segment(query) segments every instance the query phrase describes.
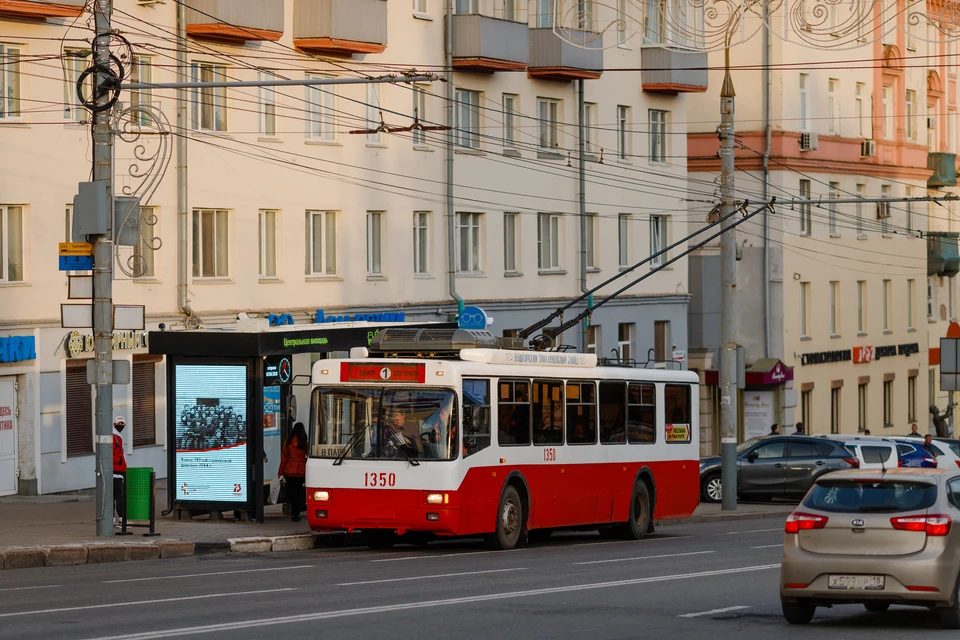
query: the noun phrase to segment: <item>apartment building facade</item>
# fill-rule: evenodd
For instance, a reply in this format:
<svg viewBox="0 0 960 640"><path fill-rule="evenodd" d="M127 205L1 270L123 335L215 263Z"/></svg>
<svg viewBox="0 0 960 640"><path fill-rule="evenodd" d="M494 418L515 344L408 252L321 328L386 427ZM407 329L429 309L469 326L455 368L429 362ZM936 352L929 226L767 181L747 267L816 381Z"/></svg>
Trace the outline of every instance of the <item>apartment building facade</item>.
<svg viewBox="0 0 960 640"><path fill-rule="evenodd" d="M858 33L857 47L843 52L809 48L771 36L768 57L764 56L761 34L734 49L731 58L737 101L736 197L756 203L776 197L780 202L764 222L743 224L739 235L738 290L740 309L738 342L745 347L747 367L765 371L779 362L785 375L779 380L755 378L741 395L741 438L757 435L775 421L785 432L801 420L809 433L907 434L915 421L924 433L932 424L929 405L945 407L946 399L939 391L938 357L931 351L956 315L956 201L957 111L957 45L935 30L907 24L907 4L887 2ZM709 291L719 283L712 273L719 253L713 247L691 258L691 349L703 370L714 369L719 336ZM691 185L719 176L716 135L709 124L689 133L688 146ZM711 71L709 94L693 97L688 110L698 113L717 113L720 71ZM716 397L705 400L701 408L708 449L718 449ZM761 59L769 65L769 115L762 110L765 81L763 70L736 71ZM939 201L876 203L869 199L928 197ZM711 54L711 62L723 67L722 57Z"/></svg>
<svg viewBox="0 0 960 640"><path fill-rule="evenodd" d="M559 14L553 2L453 2L452 101L443 82L191 90L180 121L173 89L124 91L117 109L146 104L164 114L170 145L186 140L186 203L179 199L175 157L144 207L144 240L135 248L118 247L114 301L146 305L147 330L115 334L115 357L131 360L132 384L115 386L115 411L128 419L128 463L165 472L165 363L148 354L149 334L163 322L169 330L209 330L236 326L238 314L290 313L297 324L315 322L318 308L331 315L403 310L408 320L448 320L456 316L456 296L487 309L497 335L525 327L582 292L578 159L578 80L584 80L585 128L586 287L593 287L685 234L687 93L706 89L706 76L681 77L605 69L638 69L644 59L675 55L670 49L626 41L610 46L583 21L573 29L554 29ZM0 280L0 404L17 417L0 434L0 493L53 493L94 485L92 393L85 380L85 360L93 356L91 331L61 328L59 305L67 301L67 276L58 269L57 243L71 239L73 196L90 175L90 115L76 96L76 82L90 65L86 2L0 1L3 105L0 109L0 218L3 264ZM185 18L187 77L195 81L373 77L410 70L444 73L444 2L365 0L188 0ZM682 258L597 311L585 336L571 330L563 341L603 354L638 360L682 358L687 350L687 260ZM116 0L112 20L133 46L133 60L123 60L129 78L147 83L176 80L178 3ZM143 136L135 143L115 139L115 193L137 190L155 137ZM446 136L453 136L452 204L448 210ZM155 116L141 112L134 118L147 130L156 129ZM618 281L595 294L596 301L623 285ZM604 5L590 19L610 21Z"/></svg>

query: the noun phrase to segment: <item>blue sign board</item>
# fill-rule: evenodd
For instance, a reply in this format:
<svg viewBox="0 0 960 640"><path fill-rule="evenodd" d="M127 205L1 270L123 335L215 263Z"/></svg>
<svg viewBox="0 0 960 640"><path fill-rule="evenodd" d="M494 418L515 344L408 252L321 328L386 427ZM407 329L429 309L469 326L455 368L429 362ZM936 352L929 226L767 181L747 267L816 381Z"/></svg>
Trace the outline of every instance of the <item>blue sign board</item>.
<svg viewBox="0 0 960 640"><path fill-rule="evenodd" d="M347 322L356 321L381 322L401 322L405 321L405 312L358 313L352 316L348 314L344 315L336 315L326 316L323 309L318 309L315 316L315 323Z"/></svg>
<svg viewBox="0 0 960 640"><path fill-rule="evenodd" d="M5 363L17 362L36 359L35 342L34 336L12 336L0 338L0 362Z"/></svg>
<svg viewBox="0 0 960 640"><path fill-rule="evenodd" d="M488 323L488 318L484 310L478 307L473 306L465 307L459 318L458 323L459 328L470 330L486 330Z"/></svg>
<svg viewBox="0 0 960 640"><path fill-rule="evenodd" d="M59 258L59 271L92 271L94 262L93 256L78 256L74 255L64 256L62 254Z"/></svg>

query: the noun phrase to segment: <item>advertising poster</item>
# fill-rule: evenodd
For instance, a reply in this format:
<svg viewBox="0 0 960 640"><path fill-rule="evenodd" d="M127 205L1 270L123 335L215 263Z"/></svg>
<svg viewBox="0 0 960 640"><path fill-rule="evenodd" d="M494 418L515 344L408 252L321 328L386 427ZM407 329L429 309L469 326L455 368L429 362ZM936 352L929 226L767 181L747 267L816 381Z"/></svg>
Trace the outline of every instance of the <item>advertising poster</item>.
<svg viewBox="0 0 960 640"><path fill-rule="evenodd" d="M745 391L743 400L744 426L744 441L756 437L768 435L774 420L774 400L772 391Z"/></svg>
<svg viewBox="0 0 960 640"><path fill-rule="evenodd" d="M245 365L177 365L175 369L176 448L175 459L177 485L176 490L177 499L182 501L215 502L247 502L247 369Z"/></svg>
<svg viewBox="0 0 960 640"><path fill-rule="evenodd" d="M280 386L268 386L263 388L263 431L265 460L263 478L267 482L276 477L279 466L281 454L281 432L280 428L281 390Z"/></svg>

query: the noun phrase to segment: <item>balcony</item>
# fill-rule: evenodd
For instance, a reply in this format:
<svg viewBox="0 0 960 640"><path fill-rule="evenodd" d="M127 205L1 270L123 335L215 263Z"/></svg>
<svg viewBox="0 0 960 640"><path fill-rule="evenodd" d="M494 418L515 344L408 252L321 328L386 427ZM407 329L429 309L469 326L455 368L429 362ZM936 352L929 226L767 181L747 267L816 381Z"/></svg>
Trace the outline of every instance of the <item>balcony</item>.
<svg viewBox="0 0 960 640"><path fill-rule="evenodd" d="M560 38L552 28L529 28L529 52L528 75L533 78L567 81L579 79L599 79L603 70L603 62L602 39L599 34L569 29L564 30L568 35L568 39ZM571 43L567 39L582 42L580 46Z"/></svg>
<svg viewBox="0 0 960 640"><path fill-rule="evenodd" d="M936 188L957 185L956 164L956 154L941 152L929 152L927 160L927 168L934 172L928 179L927 184L928 188Z"/></svg>
<svg viewBox="0 0 960 640"><path fill-rule="evenodd" d="M958 240L960 233L956 232L929 232L927 237L928 253L928 275L953 276L960 272L960 252L958 252Z"/></svg>
<svg viewBox="0 0 960 640"><path fill-rule="evenodd" d="M641 65L641 81L643 91L670 94L693 92L706 92L708 84L706 53L676 49L664 46L655 46L642 48Z"/></svg>
<svg viewBox="0 0 960 640"><path fill-rule="evenodd" d="M56 2L51 2L47 0L0 0L0 18L5 17L33 20L44 20L48 18L77 18L83 13L86 2L82 0L60 0Z"/></svg>
<svg viewBox="0 0 960 640"><path fill-rule="evenodd" d="M460 70L487 72L504 71L521 71L526 69L530 52L527 24L475 14L453 15L453 66Z"/></svg>
<svg viewBox="0 0 960 640"><path fill-rule="evenodd" d="M309 53L327 55L350 56L354 54L383 53L387 44L387 0L294 0L294 45L299 49Z"/></svg>
<svg viewBox="0 0 960 640"><path fill-rule="evenodd" d="M284 22L284 0L186 0L186 32L192 38L235 42L258 41L277 41L282 37Z"/></svg>

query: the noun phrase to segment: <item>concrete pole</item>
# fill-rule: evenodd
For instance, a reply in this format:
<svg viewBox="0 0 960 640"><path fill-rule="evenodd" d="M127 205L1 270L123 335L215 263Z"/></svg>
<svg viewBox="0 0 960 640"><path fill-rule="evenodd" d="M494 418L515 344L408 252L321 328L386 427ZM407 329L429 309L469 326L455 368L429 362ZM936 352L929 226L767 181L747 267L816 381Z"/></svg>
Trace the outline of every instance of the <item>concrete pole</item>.
<svg viewBox="0 0 960 640"><path fill-rule="evenodd" d="M580 78L577 82L578 104L578 188L580 231L580 260L579 269L581 293L586 293L588 289L587 284L587 222L585 195L585 134L586 130L585 113L584 80ZM581 352L586 352L588 341L588 328L589 318L585 318L581 323Z"/></svg>
<svg viewBox="0 0 960 640"><path fill-rule="evenodd" d="M92 113L93 125L93 181L106 183L107 211L98 213L106 216L106 234L94 238L93 300L93 326L95 345L96 400L95 405L96 441L96 480L97 536L113 537L113 497L112 440L113 410L112 367L112 310L113 251L112 136L110 121L110 109ZM110 18L112 10L112 0L95 0L93 6L97 36L93 52L95 63L107 68L110 64ZM109 82L107 74L94 73L96 87L92 93L98 105L109 102L110 92L102 88Z"/></svg>
<svg viewBox="0 0 960 640"><path fill-rule="evenodd" d="M453 68L453 0L445 0L445 21L444 44L445 74L445 124L448 128L445 144L445 206L447 225L448 283L449 295L458 305L458 320L464 309L464 302L457 292L456 273L457 269L455 212L454 207L454 137L456 133L454 126L454 102L455 98Z"/></svg>
<svg viewBox="0 0 960 640"><path fill-rule="evenodd" d="M738 403L736 380L736 346L737 342L735 316L736 308L736 231L733 227L734 191L734 103L735 93L730 72L729 46L725 51L725 74L721 92L720 154L721 162L721 206L720 215L724 219L720 241L721 281L721 345L719 357L719 370L721 449L722 511L736 511L737 485L737 462L736 458Z"/></svg>
<svg viewBox="0 0 960 640"><path fill-rule="evenodd" d="M190 226L189 222L188 177L187 167L188 157L188 133L191 129L188 111L188 90L184 85L176 89L176 119L178 134L176 141L177 216L177 303L178 311L189 319L194 315L190 306L188 284L190 256L188 249L188 241ZM177 66L177 83L186 83L189 78L187 53L188 49L186 30L186 4L181 2L177 7L177 50L176 54Z"/></svg>

